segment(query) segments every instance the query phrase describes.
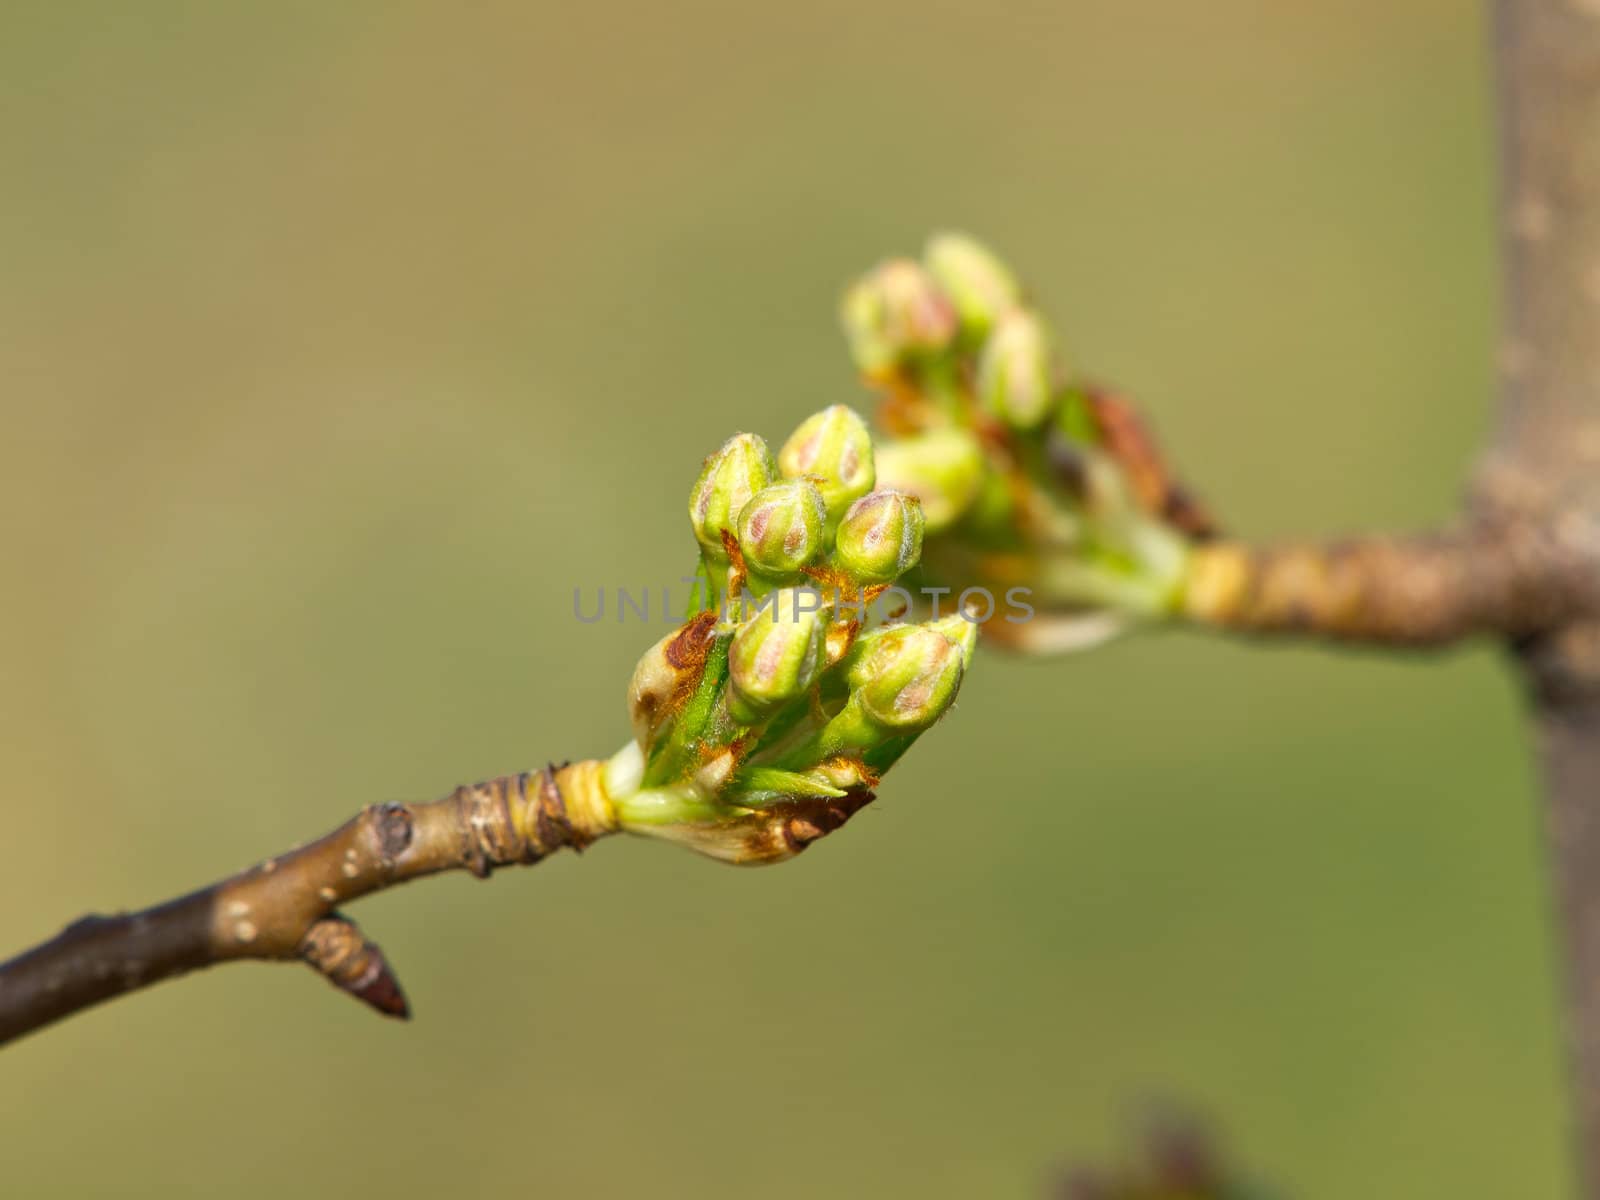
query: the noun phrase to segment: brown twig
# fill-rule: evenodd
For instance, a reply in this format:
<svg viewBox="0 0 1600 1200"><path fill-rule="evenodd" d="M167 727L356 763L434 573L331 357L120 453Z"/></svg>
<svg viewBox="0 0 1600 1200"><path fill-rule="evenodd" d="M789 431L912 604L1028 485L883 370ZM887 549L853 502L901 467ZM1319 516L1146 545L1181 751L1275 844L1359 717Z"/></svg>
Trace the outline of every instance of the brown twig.
<svg viewBox="0 0 1600 1200"><path fill-rule="evenodd" d="M321 839L176 900L135 913L84 917L54 938L0 966L0 1044L95 1004L203 966L245 959L304 962L339 988L385 1014L404 1019L409 1011L397 979L381 953L338 908L363 896L424 876L461 868L486 879L496 867L533 864L564 847L579 849L617 828L597 762L585 762L461 787L446 798L429 803L373 805Z"/></svg>

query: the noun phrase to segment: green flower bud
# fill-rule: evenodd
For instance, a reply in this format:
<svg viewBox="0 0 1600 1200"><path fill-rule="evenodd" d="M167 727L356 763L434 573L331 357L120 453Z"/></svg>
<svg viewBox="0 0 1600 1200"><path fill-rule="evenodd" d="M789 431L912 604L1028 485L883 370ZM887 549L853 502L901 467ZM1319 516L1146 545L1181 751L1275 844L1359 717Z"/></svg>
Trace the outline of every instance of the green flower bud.
<svg viewBox="0 0 1600 1200"><path fill-rule="evenodd" d="M846 686L852 691L862 688L880 671L879 657L890 652L883 649L884 644L892 644L904 639L911 629L930 630L945 638L961 652L963 665L969 664L977 642L977 624L961 615L953 613L944 617L916 624L889 624L864 632L858 636L841 662L841 666Z"/></svg>
<svg viewBox="0 0 1600 1200"><path fill-rule="evenodd" d="M808 418L796 429L779 452L778 462L783 474L791 479L806 478L814 482L822 494L830 524L837 522L851 503L871 490L875 476L872 442L866 423L851 409L843 405L834 405Z"/></svg>
<svg viewBox="0 0 1600 1200"><path fill-rule="evenodd" d="M953 703L963 674L968 654L962 642L954 641L932 624L900 626L887 630L854 665L850 672L853 689L850 706L876 728L900 734L920 731L932 725ZM960 624L971 625L958 617Z"/></svg>
<svg viewBox="0 0 1600 1200"><path fill-rule="evenodd" d="M782 589L774 592L768 602L735 632L729 651L729 710L736 720L748 725L807 691L823 666L827 624L822 613L812 608L817 595L801 589Z"/></svg>
<svg viewBox="0 0 1600 1200"><path fill-rule="evenodd" d="M738 543L751 574L770 579L793 579L824 550L825 507L822 495L814 484L806 480L791 480L765 488L750 499L738 515Z"/></svg>
<svg viewBox="0 0 1600 1200"><path fill-rule="evenodd" d="M928 273L915 262L901 259L885 262L847 291L840 312L854 362L868 375L882 375L910 359L935 354L951 346L958 328L956 311Z"/></svg>
<svg viewBox="0 0 1600 1200"><path fill-rule="evenodd" d="M920 499L927 533L936 533L950 526L969 508L978 495L986 474L986 463L982 449L971 433L956 429L941 429L908 438L893 440L879 447L877 454L877 480L880 487L908 493Z"/></svg>
<svg viewBox="0 0 1600 1200"><path fill-rule="evenodd" d="M722 531L734 532L739 513L755 494L770 484L777 474L769 449L763 439L753 434L739 434L727 441L721 449L707 459L690 496L689 513L695 536L709 561L726 564L727 558L722 539Z"/></svg>
<svg viewBox="0 0 1600 1200"><path fill-rule="evenodd" d="M884 489L872 492L856 501L845 515L836 534L836 555L839 563L857 579L867 584L891 582L911 568L920 558L925 523L921 503L914 495Z"/></svg>
<svg viewBox="0 0 1600 1200"><path fill-rule="evenodd" d="M1040 318L1028 309L1014 309L1001 316L981 351L978 370L977 393L987 407L1013 427L1024 430L1035 428L1049 415L1052 402L1052 359L1049 336Z"/></svg>
<svg viewBox="0 0 1600 1200"><path fill-rule="evenodd" d="M982 337L1004 313L1019 303L1020 287L1011 270L984 245L963 234L945 233L931 238L923 258L931 275L951 300L965 331L975 337Z"/></svg>

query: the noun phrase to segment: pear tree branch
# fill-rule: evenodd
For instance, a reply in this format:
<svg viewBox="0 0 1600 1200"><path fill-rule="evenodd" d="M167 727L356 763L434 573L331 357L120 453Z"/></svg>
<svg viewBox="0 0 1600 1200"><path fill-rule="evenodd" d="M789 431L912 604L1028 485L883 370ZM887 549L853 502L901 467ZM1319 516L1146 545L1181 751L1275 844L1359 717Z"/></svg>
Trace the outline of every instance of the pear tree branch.
<svg viewBox="0 0 1600 1200"><path fill-rule="evenodd" d="M580 849L617 828L604 792L601 763L586 762L488 780L429 803L372 805L324 837L175 900L136 912L83 917L52 939L0 965L0 1045L103 1001L200 968L244 960L302 962L345 992L389 1017L409 1016L407 1000L383 954L340 909L363 896L425 876L461 869L485 879L498 867L534 864L565 846Z"/></svg>

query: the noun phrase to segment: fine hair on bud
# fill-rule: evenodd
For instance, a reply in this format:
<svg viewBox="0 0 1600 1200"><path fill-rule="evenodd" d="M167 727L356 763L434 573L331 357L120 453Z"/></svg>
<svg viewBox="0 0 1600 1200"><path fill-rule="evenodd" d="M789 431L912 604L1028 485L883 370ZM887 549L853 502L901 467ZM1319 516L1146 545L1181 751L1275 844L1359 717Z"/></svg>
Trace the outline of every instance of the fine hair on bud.
<svg viewBox="0 0 1600 1200"><path fill-rule="evenodd" d="M758 435L737 434L706 460L689 498L689 513L693 532L703 552L711 562L726 562L722 533L735 531L738 515L751 499L777 477L776 467L767 444Z"/></svg>
<svg viewBox="0 0 1600 1200"><path fill-rule="evenodd" d="M778 464L783 474L790 479L808 478L817 486L823 498L829 523L836 523L852 503L872 489L876 477L871 436L865 421L852 408L836 404L807 418L794 432L779 451Z"/></svg>
<svg viewBox="0 0 1600 1200"><path fill-rule="evenodd" d="M836 534L836 556L840 565L859 581L870 584L892 582L915 565L920 557L925 524L921 501L913 495L890 489L879 489L856 501L845 514Z"/></svg>

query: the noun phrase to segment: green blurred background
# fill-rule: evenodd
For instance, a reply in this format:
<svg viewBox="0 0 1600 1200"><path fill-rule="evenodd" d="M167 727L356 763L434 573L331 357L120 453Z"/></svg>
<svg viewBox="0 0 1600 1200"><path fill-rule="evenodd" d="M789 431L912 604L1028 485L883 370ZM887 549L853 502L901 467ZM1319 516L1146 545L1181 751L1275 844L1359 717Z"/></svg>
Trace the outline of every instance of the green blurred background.
<svg viewBox="0 0 1600 1200"><path fill-rule="evenodd" d="M740 427L777 437L819 405L860 398L834 325L835 296L852 274L948 225L979 233L1023 266L1080 362L1133 390L1230 527L1257 536L1424 524L1448 514L1491 414L1492 174L1485 21L1462 0L1213 0L761 5L690 0L675 4L6 4L0 19L0 377L4 382L0 766L6 786L0 949L21 948L82 911L148 903L316 834L369 800L432 797L475 777L612 751L626 735L623 684L653 630L572 620L572 588L674 581L692 561L680 502L703 454ZM397 962L418 1020L382 1023L296 968L236 966L120 1001L8 1049L0 1060L0 1191L17 1196L479 1195L496 1186L555 1196L1031 1196L1061 1158L1104 1158L1141 1096L1178 1095L1214 1115L1244 1158L1297 1197L1559 1196L1567 1175L1537 812L1516 687L1489 650L1416 660L1165 634L1050 665L985 658L954 715L894 774L875 807L791 868L736 872L659 845L618 841L483 885L455 877L375 898L358 915Z"/></svg>

